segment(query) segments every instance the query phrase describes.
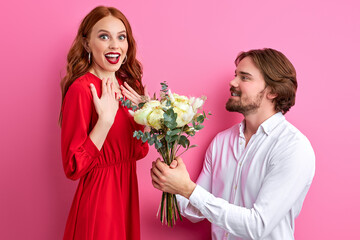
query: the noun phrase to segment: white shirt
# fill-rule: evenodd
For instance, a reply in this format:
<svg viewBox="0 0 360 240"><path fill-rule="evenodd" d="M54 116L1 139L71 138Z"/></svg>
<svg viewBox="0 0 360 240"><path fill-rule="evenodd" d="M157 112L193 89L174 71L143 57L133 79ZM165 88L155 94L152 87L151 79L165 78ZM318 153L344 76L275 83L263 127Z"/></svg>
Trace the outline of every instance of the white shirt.
<svg viewBox="0 0 360 240"><path fill-rule="evenodd" d="M178 199L182 215L194 222L207 218L212 224L212 240L229 239L263 239L270 240L294 239L294 219L299 215L303 202L311 184L315 171L315 156L310 143L304 135L286 120L283 114L279 112L263 122L245 147L244 126L244 121L220 133L215 137L207 150L202 171L197 181L197 186L188 200L178 195Z"/></svg>

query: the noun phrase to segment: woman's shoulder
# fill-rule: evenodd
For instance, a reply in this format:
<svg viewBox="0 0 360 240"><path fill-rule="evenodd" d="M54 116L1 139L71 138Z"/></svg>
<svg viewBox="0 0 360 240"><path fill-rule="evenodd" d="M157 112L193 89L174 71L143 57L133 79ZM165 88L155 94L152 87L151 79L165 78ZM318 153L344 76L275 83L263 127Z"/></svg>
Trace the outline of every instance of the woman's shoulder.
<svg viewBox="0 0 360 240"><path fill-rule="evenodd" d="M76 84L77 85L82 85L88 87L90 83L97 85L99 81L100 83L100 78L99 80L96 76L89 72L88 72L76 79L75 80L72 85Z"/></svg>
<svg viewBox="0 0 360 240"><path fill-rule="evenodd" d="M67 95L66 97L74 96L81 97L81 96L86 97L91 97L90 84L90 83L94 83L92 84L97 85L96 79L94 75L88 72L76 79L74 81L70 86L66 94Z"/></svg>
<svg viewBox="0 0 360 240"><path fill-rule="evenodd" d="M99 83L99 79L95 76L89 72L88 72L76 79L75 80L71 85L69 88L69 92L70 90L74 91L78 91L85 92L83 91L90 93L90 84L93 83L96 87Z"/></svg>

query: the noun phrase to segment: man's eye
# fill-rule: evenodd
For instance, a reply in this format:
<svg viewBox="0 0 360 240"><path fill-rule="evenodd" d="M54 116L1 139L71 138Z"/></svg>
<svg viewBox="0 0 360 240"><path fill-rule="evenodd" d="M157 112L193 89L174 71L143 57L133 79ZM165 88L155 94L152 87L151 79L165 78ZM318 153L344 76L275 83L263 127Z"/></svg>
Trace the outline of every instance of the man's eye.
<svg viewBox="0 0 360 240"><path fill-rule="evenodd" d="M126 35L120 35L119 38L119 40L125 40L126 39Z"/></svg>
<svg viewBox="0 0 360 240"><path fill-rule="evenodd" d="M106 35L100 35L100 37L99 35L100 39L107 40L110 38Z"/></svg>

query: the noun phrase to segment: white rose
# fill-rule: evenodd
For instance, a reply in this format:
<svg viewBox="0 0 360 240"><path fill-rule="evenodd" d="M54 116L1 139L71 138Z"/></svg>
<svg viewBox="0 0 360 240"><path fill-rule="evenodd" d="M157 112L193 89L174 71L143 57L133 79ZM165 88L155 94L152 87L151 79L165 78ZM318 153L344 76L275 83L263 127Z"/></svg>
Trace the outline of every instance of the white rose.
<svg viewBox="0 0 360 240"><path fill-rule="evenodd" d="M200 98L196 98L193 103L192 106L194 111L197 112L198 109L203 106L204 102L204 100Z"/></svg>
<svg viewBox="0 0 360 240"><path fill-rule="evenodd" d="M177 107L174 107L173 109L176 114L177 112L177 117L176 121L177 123L177 127L182 127L187 124L191 122L195 114L191 106L190 105L186 105L188 106L186 110L187 111L184 111L181 109Z"/></svg>
<svg viewBox="0 0 360 240"><path fill-rule="evenodd" d="M185 96L176 94L175 92L173 95L175 100L174 103L176 102L180 103L178 102L182 103L189 104L189 98Z"/></svg>
<svg viewBox="0 0 360 240"><path fill-rule="evenodd" d="M152 111L160 106L161 106L160 102L156 100L152 100L148 102L142 107L142 108L134 112L133 113L129 111L134 117L135 122L139 123L137 124L145 125L149 126L148 119L148 117Z"/></svg>
<svg viewBox="0 0 360 240"><path fill-rule="evenodd" d="M149 107L147 108L143 107L135 112L133 116L136 123L143 125L148 125L147 119L149 114L153 111L153 108Z"/></svg>
<svg viewBox="0 0 360 240"><path fill-rule="evenodd" d="M150 126L158 130L162 128L163 118L164 111L160 108L156 108L148 115L147 120Z"/></svg>

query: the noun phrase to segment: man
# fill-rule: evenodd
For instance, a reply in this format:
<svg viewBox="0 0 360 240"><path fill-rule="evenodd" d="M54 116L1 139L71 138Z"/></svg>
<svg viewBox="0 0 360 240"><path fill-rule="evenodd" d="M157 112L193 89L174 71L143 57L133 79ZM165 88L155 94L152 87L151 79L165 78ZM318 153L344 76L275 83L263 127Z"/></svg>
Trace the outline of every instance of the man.
<svg viewBox="0 0 360 240"><path fill-rule="evenodd" d="M190 178L183 161L180 157L169 167L158 159L153 165L151 172L154 187L162 191L182 195L178 197L182 215L193 221L197 221L207 218L212 224L212 239L294 239L294 221L299 214L304 200L313 178L315 170L315 156L310 143L305 136L285 119L284 115L295 103L295 96L297 87L296 72L289 60L281 52L271 49L244 51L235 60L236 66L235 77L230 83L230 91L231 95L226 105L226 110L243 114L244 120L240 123L220 133L214 138L207 151L202 171L196 185Z"/></svg>

